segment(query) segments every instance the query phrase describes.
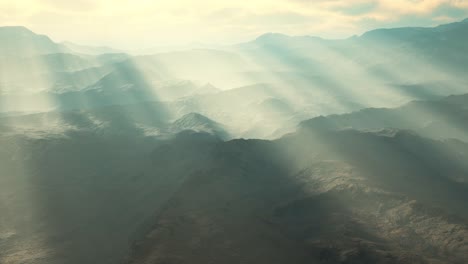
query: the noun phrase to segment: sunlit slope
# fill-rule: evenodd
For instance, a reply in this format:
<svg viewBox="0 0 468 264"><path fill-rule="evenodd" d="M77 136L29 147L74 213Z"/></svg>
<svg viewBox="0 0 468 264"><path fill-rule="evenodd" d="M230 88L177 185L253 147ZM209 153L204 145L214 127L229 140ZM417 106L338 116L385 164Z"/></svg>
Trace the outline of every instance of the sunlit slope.
<svg viewBox="0 0 468 264"><path fill-rule="evenodd" d="M65 92L81 90L96 82L111 70L113 63L126 59L128 55L120 54L102 54L88 55L75 52L43 35L39 35L23 27L0 27L1 46L0 51L0 112L21 112L44 111L56 108L55 95Z"/></svg>
<svg viewBox="0 0 468 264"><path fill-rule="evenodd" d="M21 96L42 93L40 92L58 93L83 89L97 81L110 71L110 64L123 59L125 55L112 55L95 57L65 53L55 53L53 54L41 55L29 57L10 57L2 59L1 64L2 68L1 91L3 96Z"/></svg>
<svg viewBox="0 0 468 264"><path fill-rule="evenodd" d="M399 129L412 130L424 136L436 139L445 139L454 138L468 142L467 129L467 95L451 96L436 100L426 101L414 101L398 108L368 108L347 114L321 116L310 119L315 113L313 108L300 110L296 105L287 104L284 100L275 99L269 96L271 87L264 85L230 90L226 92L195 96L171 102L135 102L138 98L145 99L144 94L129 98L117 93L108 95L119 96L130 104L97 107L85 109L67 110L25 115L20 113L6 113L0 117L0 131L6 133L22 133L34 135L62 134L71 131L86 131L101 130L107 133L142 133L155 136L180 131L179 127L215 134L222 138L249 137L261 136L267 138L277 138L294 131L298 127L311 127L343 130L344 129L354 129L366 131L378 131L384 129ZM109 99L93 93L88 103L97 105ZM78 106L79 102L69 100L67 106ZM256 96L244 96L253 92L257 91Z"/></svg>
<svg viewBox="0 0 468 264"><path fill-rule="evenodd" d="M202 80L210 76L222 79L221 72L231 73L240 67L242 61L233 54L221 51L206 50L179 52L149 56L140 56L134 57L121 53L116 53L111 50L99 49L103 52L110 51L106 54L88 52L88 54L80 53L80 49L75 48L71 49L66 48L61 44L55 43L45 36L38 35L22 27L4 27L0 33L0 38L5 38L16 50L4 49L0 50L0 66L2 70L0 74L0 111L7 112L18 112L49 111L55 109L81 109L118 104L125 104L146 101L174 100L184 96L206 93L217 92L214 86ZM12 42L26 43L18 46Z"/></svg>
<svg viewBox="0 0 468 264"><path fill-rule="evenodd" d="M342 40L330 40L307 36L295 37L279 34L266 34L253 41L234 47L258 64L262 70L250 73L253 79L264 81L268 80L299 87L315 92L315 98L327 98L327 95L343 96L365 106L390 105L403 102L409 98L427 99L428 96L448 94L466 90L466 79L463 68L466 68L467 40L464 33L468 30L468 23L465 21L432 28L415 28L381 29L369 32L360 37L354 37Z"/></svg>
<svg viewBox="0 0 468 264"><path fill-rule="evenodd" d="M431 101L414 101L401 107L393 109L387 108L370 108L347 114L326 116L318 117L302 122L300 126L304 127L338 129L354 129L372 131L379 130L384 128L393 129L403 129L412 130L422 135L439 139L455 138L468 142L468 107L468 95L460 95L446 97L442 99Z"/></svg>
<svg viewBox="0 0 468 264"><path fill-rule="evenodd" d="M361 36L340 40L329 40L312 37L294 37L278 34L265 34L253 41L216 50L201 49L169 52L150 55L132 57L104 49L110 54L103 55L78 53L76 49L67 49L44 36L38 35L24 28L16 27L2 28L4 33L0 35L12 42L16 40L26 45L9 45L16 48L15 52L5 49L0 52L5 67L2 73L2 91L25 92L46 92L39 95L51 101L56 93L72 92L69 97L83 97L82 93L92 90L97 93L102 89L119 92L125 87L139 87L150 88L155 98L147 98L154 100L172 100L199 92L178 92L177 82L191 82L201 86L208 84L222 90L264 83L277 88L269 95L275 99L286 100L288 104L296 104L303 108L313 105L317 114L328 114L327 109L350 111L360 107L396 106L413 99L425 99L457 93L466 92L466 78L464 72L467 46L465 35L468 25L465 21L432 28L414 28L380 29L369 32ZM166 89L167 86L176 86L172 89Z"/></svg>
<svg viewBox="0 0 468 264"><path fill-rule="evenodd" d="M1 94L16 95L30 94L47 91L57 91L79 89L86 85L96 82L102 75L104 70L100 68L114 62L122 60L125 56L124 54L94 55L89 55L75 52L61 44L53 42L51 39L44 35L39 35L23 27L0 27L0 37L1 41L0 56L1 77L0 82L0 88ZM87 72L87 76L83 76L82 72Z"/></svg>
<svg viewBox="0 0 468 264"><path fill-rule="evenodd" d="M117 104L125 104L152 101L170 101L193 95L200 94L213 93L218 91L215 87L210 84L174 77L172 73L157 61L152 59L135 57L137 58L130 58L112 65L107 73L94 83L89 84L81 90L69 91L58 94L51 94L51 96L56 96L57 109L86 108Z"/></svg>

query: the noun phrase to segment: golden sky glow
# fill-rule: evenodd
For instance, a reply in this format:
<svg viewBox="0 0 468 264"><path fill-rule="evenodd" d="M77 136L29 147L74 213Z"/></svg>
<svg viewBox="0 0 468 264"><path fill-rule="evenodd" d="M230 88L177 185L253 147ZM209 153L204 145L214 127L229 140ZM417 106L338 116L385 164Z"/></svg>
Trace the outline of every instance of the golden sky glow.
<svg viewBox="0 0 468 264"><path fill-rule="evenodd" d="M468 16L468 0L282 0L252 0L246 1L200 0L196 1L182 0L163 1L157 0L0 0L0 26L13 25L23 25L36 32L48 35L57 41L68 40L84 44L105 45L134 49L168 45L182 45L193 42L224 44L249 40L265 32L279 32L292 35L314 35L326 37L347 37L377 27L410 26L429 26L459 20Z"/></svg>

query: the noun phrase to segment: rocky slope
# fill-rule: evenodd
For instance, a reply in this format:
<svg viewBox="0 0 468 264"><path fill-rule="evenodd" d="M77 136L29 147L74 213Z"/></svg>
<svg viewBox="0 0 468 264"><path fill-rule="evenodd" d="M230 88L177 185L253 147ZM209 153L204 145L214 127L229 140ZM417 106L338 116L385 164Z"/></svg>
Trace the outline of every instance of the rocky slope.
<svg viewBox="0 0 468 264"><path fill-rule="evenodd" d="M353 131L303 130L298 133L273 142L253 140L236 140L215 145L202 169L186 171L187 177L179 189L159 211L145 239L135 244L129 263L375 263L463 263L467 260L468 212L465 205L468 193L466 160L468 147L465 143L432 141L404 131L395 131L375 134ZM465 155L448 159L443 149L462 151Z"/></svg>

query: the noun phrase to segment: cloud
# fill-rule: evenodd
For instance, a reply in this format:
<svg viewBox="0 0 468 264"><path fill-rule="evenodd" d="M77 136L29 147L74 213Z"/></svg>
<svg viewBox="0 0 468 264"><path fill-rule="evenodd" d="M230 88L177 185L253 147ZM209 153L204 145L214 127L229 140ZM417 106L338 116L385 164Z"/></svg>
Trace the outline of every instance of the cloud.
<svg viewBox="0 0 468 264"><path fill-rule="evenodd" d="M88 0L62 1L64 0L42 0L41 3L51 9L55 9L57 11L61 11L76 12L74 11L83 12L88 12L98 7L96 1Z"/></svg>
<svg viewBox="0 0 468 264"><path fill-rule="evenodd" d="M338 6L335 10L339 11L347 15L360 15L369 13L376 9L378 7L378 3L375 1L367 1L360 3L356 3L355 5L349 6Z"/></svg>

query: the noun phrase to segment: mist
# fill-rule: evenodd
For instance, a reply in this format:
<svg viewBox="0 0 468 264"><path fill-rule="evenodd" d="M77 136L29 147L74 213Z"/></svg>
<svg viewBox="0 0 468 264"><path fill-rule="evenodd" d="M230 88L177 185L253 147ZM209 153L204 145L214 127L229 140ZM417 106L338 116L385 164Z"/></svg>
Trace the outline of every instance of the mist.
<svg viewBox="0 0 468 264"><path fill-rule="evenodd" d="M465 70L468 66L468 23L467 19L431 27L377 28L354 36L331 39L296 34L262 33L236 44L150 50L136 54L118 48L59 42L21 26L0 27L0 262L42 264L119 263L465 263L468 259L468 211L466 205L468 190L468 78ZM383 3L377 14L400 10ZM102 10L90 5L90 17ZM290 28L286 22L277 27Z"/></svg>

